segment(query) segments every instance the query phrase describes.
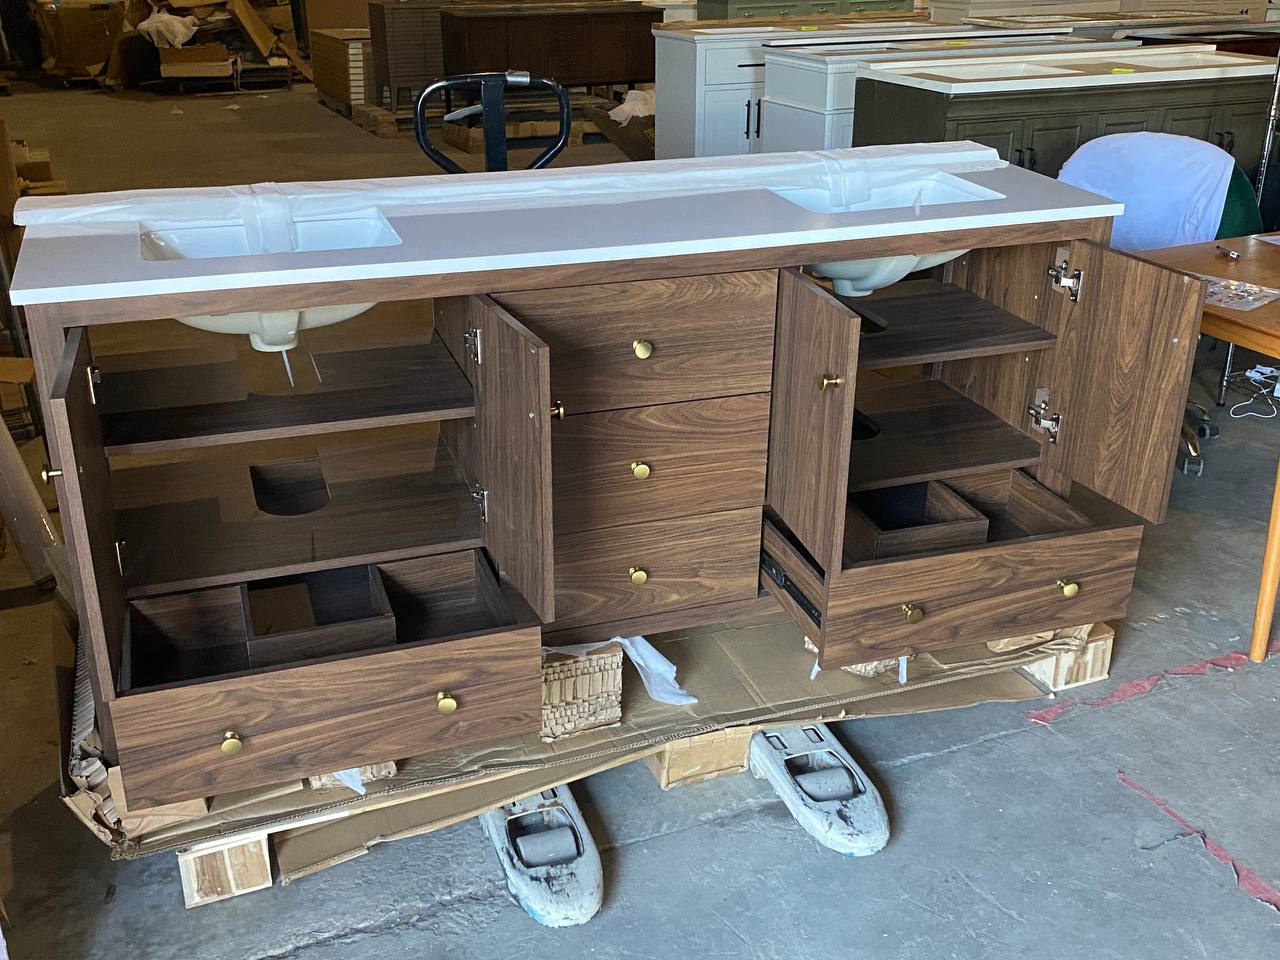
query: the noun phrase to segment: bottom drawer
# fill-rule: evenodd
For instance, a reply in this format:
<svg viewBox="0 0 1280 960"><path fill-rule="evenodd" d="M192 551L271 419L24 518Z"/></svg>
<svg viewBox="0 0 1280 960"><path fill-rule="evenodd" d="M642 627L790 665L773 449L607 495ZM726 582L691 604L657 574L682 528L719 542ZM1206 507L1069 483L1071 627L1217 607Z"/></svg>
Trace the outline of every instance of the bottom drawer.
<svg viewBox="0 0 1280 960"><path fill-rule="evenodd" d="M111 715L124 785L132 802L151 805L247 788L539 729L541 704L540 627L522 602L503 593L481 553L470 551L355 569L371 572L371 588L360 575L344 578L349 590L340 604L331 591L311 614L297 610L306 603L294 588L305 577L158 597L132 602L125 658L133 666L128 675L156 682L166 679L160 668L172 669L177 682L127 690L111 704ZM271 636L271 668L244 672L262 635ZM264 605L277 590L286 629L273 631ZM314 659L323 650L342 650L341 654ZM335 644L348 624L347 642ZM284 665L290 647L297 654Z"/></svg>
<svg viewBox="0 0 1280 960"><path fill-rule="evenodd" d="M986 543L872 560L847 538L843 569L824 577L779 528L766 521L762 582L820 648L820 666L828 668L1031 633L1051 628L1123 617L1130 596L1142 532L1140 523L1100 527L1021 472L1004 470L987 475L947 479L946 484L988 519Z"/></svg>
<svg viewBox="0 0 1280 960"><path fill-rule="evenodd" d="M653 522L563 535L555 540L555 582L556 628L621 620L697 605L747 599L757 595L761 521L761 508L755 507L695 517Z"/></svg>

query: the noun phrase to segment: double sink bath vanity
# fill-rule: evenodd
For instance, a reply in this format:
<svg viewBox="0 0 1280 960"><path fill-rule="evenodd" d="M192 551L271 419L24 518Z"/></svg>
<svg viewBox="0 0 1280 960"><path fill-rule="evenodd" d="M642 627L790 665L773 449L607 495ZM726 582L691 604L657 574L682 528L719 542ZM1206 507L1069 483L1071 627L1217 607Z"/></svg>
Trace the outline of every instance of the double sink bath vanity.
<svg viewBox="0 0 1280 960"><path fill-rule="evenodd" d="M17 219L27 226L12 297L26 308L104 752L119 767L131 804L165 803L538 731L542 646L666 631L785 610L833 668L1124 616L1145 522L1164 518L1202 296L1201 281L1106 248L1115 203L1006 163L970 142L465 176L139 192L21 201Z"/></svg>

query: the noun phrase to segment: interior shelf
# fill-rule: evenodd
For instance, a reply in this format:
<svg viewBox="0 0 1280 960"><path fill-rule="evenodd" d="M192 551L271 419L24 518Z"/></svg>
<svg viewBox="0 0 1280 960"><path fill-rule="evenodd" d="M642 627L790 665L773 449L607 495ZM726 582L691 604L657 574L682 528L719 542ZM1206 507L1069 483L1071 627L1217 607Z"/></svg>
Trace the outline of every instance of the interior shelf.
<svg viewBox="0 0 1280 960"><path fill-rule="evenodd" d="M280 365L281 392L263 393L244 388L235 361L144 369L105 370L98 390L103 438L108 455L137 454L430 421L473 417L474 399L472 387L439 339L427 342L308 354L304 349L290 352L298 387L290 390Z"/></svg>
<svg viewBox="0 0 1280 960"><path fill-rule="evenodd" d="M869 298L839 298L865 320L859 350L859 369L871 370L1044 349L1056 341L1055 335L957 286L932 280L918 280L896 284Z"/></svg>
<svg viewBox="0 0 1280 960"><path fill-rule="evenodd" d="M871 380L857 384L856 411L848 484L851 492L974 473L996 467L1021 467L1040 462L1041 443L940 381L917 378L905 380Z"/></svg>
<svg viewBox="0 0 1280 960"><path fill-rule="evenodd" d="M434 426L417 426L361 434L220 448L218 456L205 455L179 461L112 469L112 483L126 589L134 597L306 572L333 567L449 552L483 546L481 513Z"/></svg>

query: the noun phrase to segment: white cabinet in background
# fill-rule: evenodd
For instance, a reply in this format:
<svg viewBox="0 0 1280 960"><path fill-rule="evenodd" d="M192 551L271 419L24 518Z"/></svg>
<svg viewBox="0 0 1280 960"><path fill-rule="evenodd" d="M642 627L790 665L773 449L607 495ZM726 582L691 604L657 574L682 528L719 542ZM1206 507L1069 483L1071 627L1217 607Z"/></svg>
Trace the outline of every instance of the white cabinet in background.
<svg viewBox="0 0 1280 960"><path fill-rule="evenodd" d="M706 89L703 96L702 156L722 156L741 155L759 152L761 126L759 113L763 84Z"/></svg>

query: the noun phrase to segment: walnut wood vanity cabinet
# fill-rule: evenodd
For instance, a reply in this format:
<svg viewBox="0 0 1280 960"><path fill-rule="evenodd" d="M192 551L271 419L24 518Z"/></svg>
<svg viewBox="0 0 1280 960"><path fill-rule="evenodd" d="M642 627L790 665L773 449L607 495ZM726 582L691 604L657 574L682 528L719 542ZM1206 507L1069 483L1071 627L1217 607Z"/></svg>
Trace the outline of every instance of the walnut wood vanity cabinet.
<svg viewBox="0 0 1280 960"><path fill-rule="evenodd" d="M541 644L678 628L783 608L819 647L822 666L836 666L1124 615L1144 520L1163 518L1201 298L1200 281L1105 249L1106 220L1041 224L612 264L608 271L570 266L28 307L63 521L73 553L102 739L134 803L162 803L538 730ZM325 388L293 397L233 388L237 367L164 350L168 373L96 360L90 343L97 324L357 300L414 311L429 332L407 344L361 344L350 319L351 346L315 355ZM808 261L971 248L928 280L910 280L864 300L842 301L794 265ZM1100 496L1071 495L1073 480Z"/></svg>

